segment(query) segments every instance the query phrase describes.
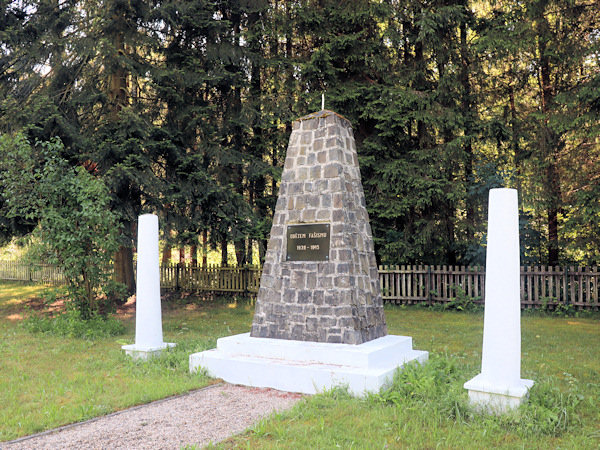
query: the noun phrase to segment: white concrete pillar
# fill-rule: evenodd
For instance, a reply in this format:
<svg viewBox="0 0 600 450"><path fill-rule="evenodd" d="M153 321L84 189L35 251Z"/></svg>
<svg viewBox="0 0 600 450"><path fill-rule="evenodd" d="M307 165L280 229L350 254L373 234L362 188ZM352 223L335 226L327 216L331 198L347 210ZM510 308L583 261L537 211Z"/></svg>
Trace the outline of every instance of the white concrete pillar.
<svg viewBox="0 0 600 450"><path fill-rule="evenodd" d="M160 295L160 277L159 254L158 217L152 213L139 216L138 223L137 258L136 325L135 344L122 347L127 354L136 358L146 359L154 354L160 353L163 349L176 345L163 342L161 302Z"/></svg>
<svg viewBox="0 0 600 450"><path fill-rule="evenodd" d="M503 412L517 406L525 399L533 381L521 379L520 368L521 357L520 302L520 268L518 206L518 195L516 189L490 189L489 197L488 226L486 261L485 300L484 325L481 373L463 385L468 390L471 402L493 412Z"/></svg>

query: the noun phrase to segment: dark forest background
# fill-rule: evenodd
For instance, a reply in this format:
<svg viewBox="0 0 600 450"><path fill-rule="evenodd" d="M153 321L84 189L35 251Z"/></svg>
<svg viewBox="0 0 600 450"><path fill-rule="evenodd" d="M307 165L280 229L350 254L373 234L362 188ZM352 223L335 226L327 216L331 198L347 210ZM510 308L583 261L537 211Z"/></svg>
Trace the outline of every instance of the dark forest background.
<svg viewBox="0 0 600 450"><path fill-rule="evenodd" d="M159 213L162 233L169 246L206 245L222 249L227 262L227 243L234 243L237 264L258 263L249 249L257 246L263 256L292 120L321 108L321 93L326 94L326 106L351 120L358 149L365 192L379 261L384 264L483 264L484 258L487 192L492 187L517 187L520 196L522 264L600 264L600 8L595 0L472 1L384 0L248 0L244 1L2 0L0 23L0 131L6 144L24 138L40 156L54 138L60 138L60 158L76 169L81 167L105 185L109 208L121 225L120 247L114 258L121 281L132 281L132 246L137 215L147 212ZM0 232L4 240L31 232L40 223L34 211L25 217L9 213L13 189L0 199ZM3 167L14 167L14 153L3 152Z"/></svg>

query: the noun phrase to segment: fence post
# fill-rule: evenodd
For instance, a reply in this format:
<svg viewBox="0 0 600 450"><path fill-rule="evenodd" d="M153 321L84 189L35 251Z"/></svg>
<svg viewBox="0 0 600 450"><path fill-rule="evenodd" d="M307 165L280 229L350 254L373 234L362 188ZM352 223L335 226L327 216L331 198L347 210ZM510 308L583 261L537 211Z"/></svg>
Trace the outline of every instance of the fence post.
<svg viewBox="0 0 600 450"><path fill-rule="evenodd" d="M431 307L432 302L431 295L431 289L432 279L431 281L432 276L431 265L427 265L427 284L426 282L427 299L428 303Z"/></svg>
<svg viewBox="0 0 600 450"><path fill-rule="evenodd" d="M180 264L182 263L177 263L176 266L176 280L175 287L176 285L176 290L179 290L180 286Z"/></svg>
<svg viewBox="0 0 600 450"><path fill-rule="evenodd" d="M568 306L570 302L569 301L568 277L569 272L568 267L569 266L565 266L564 275L564 287L563 285L564 300L565 306Z"/></svg>
<svg viewBox="0 0 600 450"><path fill-rule="evenodd" d="M246 263L243 267L242 276L242 285L241 287L244 294L246 296L248 295L249 275L249 267Z"/></svg>

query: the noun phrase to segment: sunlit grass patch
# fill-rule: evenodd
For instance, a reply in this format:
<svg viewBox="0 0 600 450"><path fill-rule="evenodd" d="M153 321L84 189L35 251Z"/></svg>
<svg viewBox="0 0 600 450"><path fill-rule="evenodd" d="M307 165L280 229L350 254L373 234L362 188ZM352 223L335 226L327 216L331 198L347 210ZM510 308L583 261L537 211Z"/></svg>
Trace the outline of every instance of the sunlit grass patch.
<svg viewBox="0 0 600 450"><path fill-rule="evenodd" d="M219 448L460 448L470 449L491 448L598 448L600 444L600 377L600 323L594 318L578 319L578 327L570 324L574 319L544 316L522 317L522 375L536 381L528 402L515 412L502 416L488 416L477 412L469 405L468 396L462 385L480 371L483 322L483 313L445 312L419 308L401 308L385 307L389 333L413 337L415 349L430 351L430 359L425 365L413 364L397 375L391 388L363 398L353 398L340 388L306 399L291 410L277 415L242 435L220 444Z"/></svg>
<svg viewBox="0 0 600 450"><path fill-rule="evenodd" d="M413 365L398 376L390 389L362 398L353 398L342 387L302 400L292 409L260 422L245 434L225 442L219 447L282 448L557 448L597 448L600 444L600 377L600 325L596 318L573 318L526 315L522 318L522 376L536 380L529 401L518 412L500 417L482 416L471 410L462 384L480 371L483 314L408 308L385 307L389 334L412 336L414 349L430 351L430 361L422 366ZM205 386L216 381L188 371L189 354L215 347L217 338L249 331L254 310L251 302L232 298L209 302L171 296L163 305L164 341L177 343L177 347L148 362L134 361L124 355L120 345L134 343L135 315L119 316L124 334L86 339L28 332L23 326L0 318L0 441L51 428Z"/></svg>
<svg viewBox="0 0 600 450"><path fill-rule="evenodd" d="M23 325L26 330L33 333L51 334L57 336L78 338L94 340L104 337L118 336L125 332L125 328L122 322L111 316L103 317L97 315L85 320L81 316L80 310L68 309L67 310L52 317L38 314L30 314L23 320Z"/></svg>
<svg viewBox="0 0 600 450"><path fill-rule="evenodd" d="M529 401L518 410L499 416L481 414L471 407L462 385L473 373L473 367L454 357L435 355L423 365L412 364L395 376L392 386L377 393L354 399L342 388L337 388L304 400L292 409L264 420L241 435L220 444L219 448L410 448L596 448L599 443L595 434L596 422L585 416L600 406L595 392L579 384L561 390L556 380L549 378L539 380L531 391Z"/></svg>
<svg viewBox="0 0 600 450"><path fill-rule="evenodd" d="M118 335L70 333L30 332L21 322L13 323L0 316L0 438L0 442L70 423L203 387L216 381L206 377L203 373L189 374L189 354L215 347L217 338L234 333L248 332L251 323L253 309L241 300L236 308L227 308L228 302L199 303L195 310L187 310L184 304L173 306L176 302L163 304L163 332L165 341L177 343L176 347L149 361L134 361L121 351L121 345L135 342L135 316L117 319L123 332ZM41 295L39 290L20 292L25 297L21 305L27 304L29 292L33 295ZM4 293L4 284L0 284L0 292Z"/></svg>
<svg viewBox="0 0 600 450"><path fill-rule="evenodd" d="M43 293L49 289L48 286L28 284L17 282L0 282L0 322L7 320L22 320L23 316L23 306L31 303L33 299L39 299Z"/></svg>

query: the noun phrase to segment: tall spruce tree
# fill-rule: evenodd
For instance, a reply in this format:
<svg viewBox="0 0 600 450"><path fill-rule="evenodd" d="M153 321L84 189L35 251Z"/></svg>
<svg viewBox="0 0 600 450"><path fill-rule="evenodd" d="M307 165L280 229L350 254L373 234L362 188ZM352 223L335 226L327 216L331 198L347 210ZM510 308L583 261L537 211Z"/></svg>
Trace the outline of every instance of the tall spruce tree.
<svg viewBox="0 0 600 450"><path fill-rule="evenodd" d="M562 231L565 220L577 222L579 206L571 208L577 201L577 194L582 189L589 191L591 187L587 180L596 172L595 163L598 147L594 142L597 135L598 116L578 102L580 97L592 84L599 70L596 56L598 49L597 31L600 15L592 3L584 1L573 2L542 0L524 4L517 2L494 4L483 22L484 26L480 32L486 45L485 52L491 56L488 72L500 87L495 116L505 129L498 136L498 148L506 154L505 161L512 160L525 209L531 212L531 220L545 238L537 260L552 265L577 259L577 251L571 244L573 240L565 239L567 230ZM577 236L577 231L573 228L567 231L573 236Z"/></svg>
<svg viewBox="0 0 600 450"><path fill-rule="evenodd" d="M150 192L154 183L150 150L153 124L144 118L143 103L136 101L140 91L134 91L137 76L147 71L142 52L145 44L140 27L144 22L149 7L144 1L133 4L116 0L103 2L72 1L66 2L39 0L27 4L23 21L28 31L21 45L12 50L11 58L18 63L18 71L9 69L9 74L17 78L15 86L2 103L4 130L25 130L31 139L46 141L55 136L59 137L64 144L65 157L73 164L85 166L90 172L103 177L112 194L112 208L118 215L125 226L121 249L115 257L117 280L125 283L130 293L134 290L133 279L132 238L134 220L141 210L143 190Z"/></svg>
<svg viewBox="0 0 600 450"><path fill-rule="evenodd" d="M0 130L4 133L23 130L32 142L60 136L64 159L102 178L111 191L111 206L124 224L121 249L115 258L119 278L133 290L132 243L137 215L144 211L160 212L166 238L174 238L179 245L198 243L198 236L221 248L227 263L227 243L234 243L237 264L250 263L254 242L263 256L292 120L319 108L321 93L325 93L327 106L351 119L357 141L363 179L379 260L385 263L481 263L485 224L485 196L489 188L505 184L519 188L523 211L524 262L593 262L599 218L596 183L598 169L598 11L588 1L538 0L532 2L404 1L261 0L160 2L26 0L0 3L3 13L0 31ZM0 220L5 235L28 230L27 224Z"/></svg>
<svg viewBox="0 0 600 450"><path fill-rule="evenodd" d="M475 226L475 210L468 186L473 176L474 153L472 142L478 135L480 126L471 82L475 68L466 35L473 26L473 17L465 2L335 2L303 2L299 12L299 30L306 30L302 40L309 43L301 76L303 90L317 94L326 89L327 104L349 118L354 125L367 200L379 259L386 263L418 262L439 263L465 262L465 254Z"/></svg>

